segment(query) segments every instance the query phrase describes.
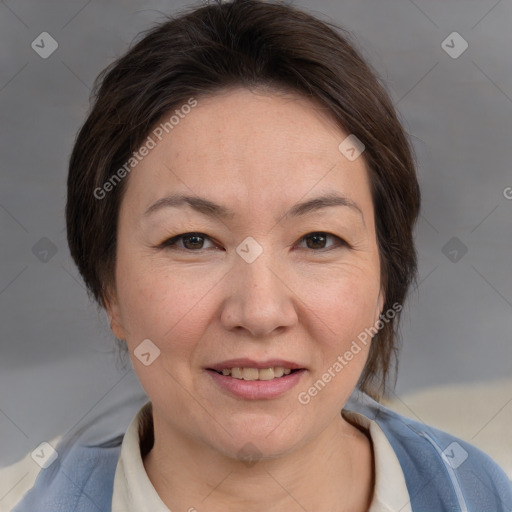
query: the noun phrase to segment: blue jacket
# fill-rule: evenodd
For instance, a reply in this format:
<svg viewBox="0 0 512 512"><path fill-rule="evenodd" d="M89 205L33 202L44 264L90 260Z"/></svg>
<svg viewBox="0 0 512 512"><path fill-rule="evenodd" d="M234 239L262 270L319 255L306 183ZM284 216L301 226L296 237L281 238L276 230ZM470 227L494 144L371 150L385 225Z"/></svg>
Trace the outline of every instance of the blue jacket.
<svg viewBox="0 0 512 512"><path fill-rule="evenodd" d="M397 414L363 394L356 391L345 406L345 410L356 412L378 423L396 453L404 474L413 512L512 512L512 485L505 474L491 458L473 446L444 432ZM16 505L12 512L107 512L111 510L114 477L123 436L119 435L95 444L83 443L83 429L62 439L56 448L59 456L55 462L39 473L33 486Z"/></svg>

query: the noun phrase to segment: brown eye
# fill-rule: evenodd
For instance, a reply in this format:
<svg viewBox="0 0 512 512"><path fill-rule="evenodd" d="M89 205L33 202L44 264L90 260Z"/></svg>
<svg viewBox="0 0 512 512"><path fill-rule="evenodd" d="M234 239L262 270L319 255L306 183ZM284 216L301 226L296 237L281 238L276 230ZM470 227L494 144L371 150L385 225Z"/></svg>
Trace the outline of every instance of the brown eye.
<svg viewBox="0 0 512 512"><path fill-rule="evenodd" d="M197 251L204 249L204 244L206 240L209 240L209 237L201 233L192 232L194 233L185 233L171 238L163 242L159 247L162 248L171 248L182 249L190 251L190 252ZM177 243L181 241L181 244Z"/></svg>
<svg viewBox="0 0 512 512"><path fill-rule="evenodd" d="M314 249L321 250L330 249L340 245L346 245L346 242L337 236L329 233L321 232L315 232L305 235L301 240L301 242L306 241L306 248L310 249ZM327 240L330 238L339 242L333 246L326 247Z"/></svg>
<svg viewBox="0 0 512 512"><path fill-rule="evenodd" d="M194 234L193 235L189 235L185 236L182 238L184 247L188 249L202 249L204 244L204 237Z"/></svg>

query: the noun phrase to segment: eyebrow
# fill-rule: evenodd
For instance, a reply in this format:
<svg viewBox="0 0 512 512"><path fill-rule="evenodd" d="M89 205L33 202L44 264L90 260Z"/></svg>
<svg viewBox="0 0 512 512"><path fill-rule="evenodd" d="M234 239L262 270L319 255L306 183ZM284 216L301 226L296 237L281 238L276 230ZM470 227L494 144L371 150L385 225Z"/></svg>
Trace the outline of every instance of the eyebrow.
<svg viewBox="0 0 512 512"><path fill-rule="evenodd" d="M222 219L229 219L235 217L235 212L224 206L201 197L182 194L173 194L158 200L145 211L144 217L164 208L188 206L200 213L209 217L218 217ZM332 192L294 205L285 214L282 218L288 217L299 217L325 208L342 206L347 207L360 214L364 224L364 216L360 207L353 201L345 196ZM281 220L277 217L276 221Z"/></svg>

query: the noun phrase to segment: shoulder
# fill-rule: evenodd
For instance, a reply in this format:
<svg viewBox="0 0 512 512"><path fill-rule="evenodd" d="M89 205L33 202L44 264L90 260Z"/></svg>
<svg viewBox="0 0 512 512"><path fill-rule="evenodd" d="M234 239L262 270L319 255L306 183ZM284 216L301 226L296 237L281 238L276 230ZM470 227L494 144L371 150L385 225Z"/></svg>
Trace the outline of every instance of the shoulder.
<svg viewBox="0 0 512 512"><path fill-rule="evenodd" d="M23 497L33 486L44 465L50 460L48 457L53 449L59 442L61 437L58 436L47 443L48 448L42 447L38 454L37 449L32 452L27 453L25 457L14 463L5 467L0 467L0 512L9 512L18 504ZM41 462L39 462L37 455L41 455Z"/></svg>
<svg viewBox="0 0 512 512"><path fill-rule="evenodd" d="M125 398L99 411L84 424L39 446L16 463L0 469L0 512L85 512L110 511L115 474L121 451L121 446L127 426L148 398L143 394L137 395L132 392Z"/></svg>
<svg viewBox="0 0 512 512"><path fill-rule="evenodd" d="M512 485L502 469L485 453L468 443L448 433L398 414L359 392L354 392L345 409L362 414L377 423L384 433L396 454L402 468L411 500L413 511L456 511L475 510L499 512L512 510Z"/></svg>
<svg viewBox="0 0 512 512"><path fill-rule="evenodd" d="M39 447L14 464L0 469L0 512L62 512L70 510L84 512L102 510L110 510L110 504L115 471L120 451L122 436L117 436L98 445L87 445L68 439L57 438Z"/></svg>

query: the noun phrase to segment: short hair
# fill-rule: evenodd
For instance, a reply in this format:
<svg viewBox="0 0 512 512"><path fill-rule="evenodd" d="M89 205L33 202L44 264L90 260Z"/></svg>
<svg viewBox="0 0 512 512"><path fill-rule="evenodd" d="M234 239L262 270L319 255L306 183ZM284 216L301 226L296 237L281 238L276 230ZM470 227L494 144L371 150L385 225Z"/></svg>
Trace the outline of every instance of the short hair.
<svg viewBox="0 0 512 512"><path fill-rule="evenodd" d="M323 21L290 5L254 0L234 0L229 3L218 1L202 6L196 6L161 22L151 29L123 55L102 71L95 81L91 97L91 110L77 136L69 162L66 214L68 244L73 258L90 294L104 308L109 292L114 289L117 228L120 205L129 176L120 172L163 116L191 100L214 95L232 87L296 93L320 105L345 133L355 135L365 146L363 157L369 172L381 271L381 285L385 293L384 311L393 309L397 314L386 321L373 338L366 364L358 383L359 388L378 400L385 394L390 376L397 373L400 308L417 273L417 257L413 239L413 229L419 213L420 197L413 150L386 89L377 74L361 56L350 41L350 33L333 23Z"/></svg>

